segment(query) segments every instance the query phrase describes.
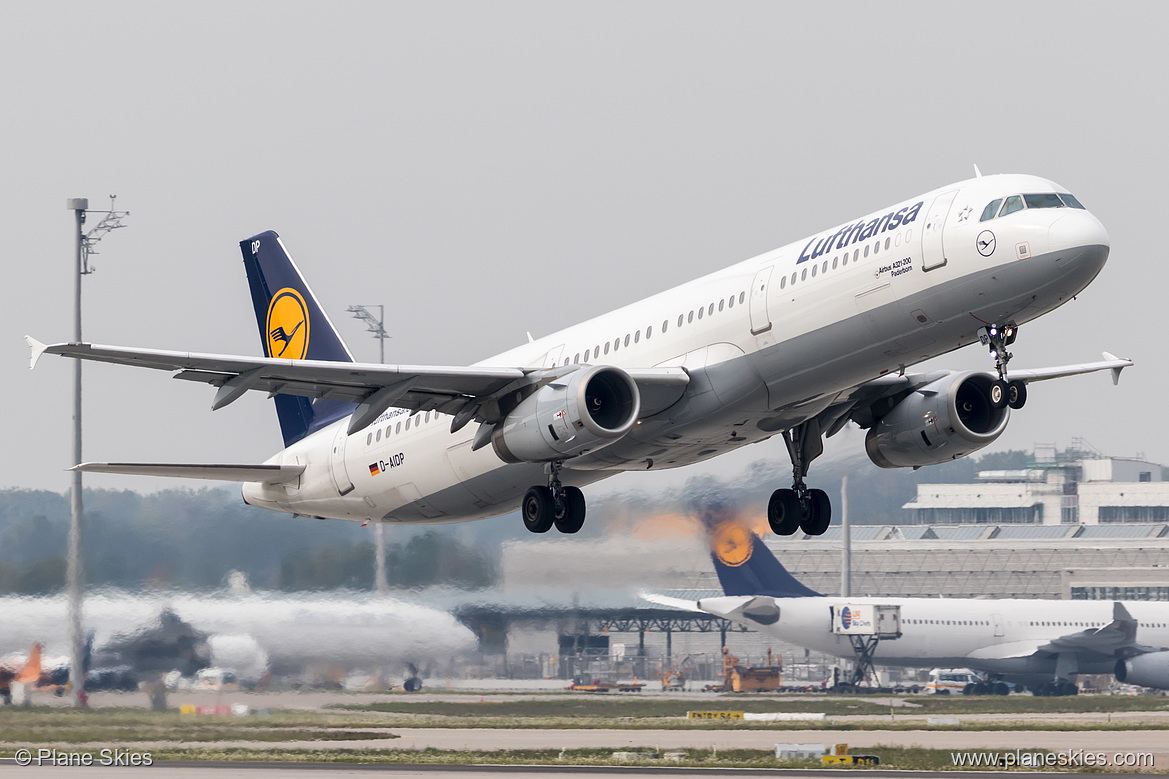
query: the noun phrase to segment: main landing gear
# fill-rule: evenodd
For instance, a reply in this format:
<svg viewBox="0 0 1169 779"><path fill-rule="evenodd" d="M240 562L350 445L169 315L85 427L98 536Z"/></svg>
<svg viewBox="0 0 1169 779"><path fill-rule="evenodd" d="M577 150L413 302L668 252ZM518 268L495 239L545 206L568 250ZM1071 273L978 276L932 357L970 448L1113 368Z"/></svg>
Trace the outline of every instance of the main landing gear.
<svg viewBox="0 0 1169 779"><path fill-rule="evenodd" d="M521 513L526 528L533 533L545 533L554 526L562 533L574 534L582 528L586 512L585 500L581 490L573 486L562 486L559 475L563 463L553 462L545 466L549 476L548 486L534 486L528 489L521 504Z"/></svg>
<svg viewBox="0 0 1169 779"><path fill-rule="evenodd" d="M979 329L978 334L981 343L989 348L991 356L994 360L999 378L991 388L990 399L995 408L1002 408L1009 405L1013 409L1020 409L1025 405L1027 397L1026 383L1021 380L1007 381L1007 364L1013 356L1006 348L1016 340L1018 329L1012 322L1004 325L992 325Z"/></svg>
<svg viewBox="0 0 1169 779"><path fill-rule="evenodd" d="M811 461L823 452L819 423L814 419L782 433L793 467L793 487L789 489L778 489L772 495L768 504L768 521L772 531L779 535L792 535L799 529L810 535L821 535L828 529L831 519L831 503L826 493L819 489L809 489L804 482Z"/></svg>

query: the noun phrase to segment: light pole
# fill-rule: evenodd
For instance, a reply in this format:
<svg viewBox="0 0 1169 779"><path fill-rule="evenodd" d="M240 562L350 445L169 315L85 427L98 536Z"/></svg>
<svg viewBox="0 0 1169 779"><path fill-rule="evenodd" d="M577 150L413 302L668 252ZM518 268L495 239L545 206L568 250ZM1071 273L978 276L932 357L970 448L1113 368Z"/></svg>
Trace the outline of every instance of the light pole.
<svg viewBox="0 0 1169 779"><path fill-rule="evenodd" d="M81 472L74 470L72 474L71 497L71 518L68 542L66 581L70 628L70 670L69 677L75 705L84 707L84 641L82 631L82 606L83 570L81 552L83 513ZM74 343L82 343L81 282L83 276L93 272L89 264L89 256L96 253L94 246L110 231L124 226L120 221L130 214L113 210L116 196L111 195L110 211L105 211L102 220L87 233L83 232L88 206L88 198L67 198L67 209L74 211L76 222L76 267L74 311ZM73 465L82 463L82 397L81 360L74 360Z"/></svg>
<svg viewBox="0 0 1169 779"><path fill-rule="evenodd" d="M379 363L384 363L384 341L389 337L384 328L384 305L378 305L379 315L375 318L370 311L374 306L364 306L356 305L348 307L347 311L367 324L367 329L379 342ZM378 593L383 595L388 593L384 540L384 525L379 521L374 524L375 544L375 588Z"/></svg>

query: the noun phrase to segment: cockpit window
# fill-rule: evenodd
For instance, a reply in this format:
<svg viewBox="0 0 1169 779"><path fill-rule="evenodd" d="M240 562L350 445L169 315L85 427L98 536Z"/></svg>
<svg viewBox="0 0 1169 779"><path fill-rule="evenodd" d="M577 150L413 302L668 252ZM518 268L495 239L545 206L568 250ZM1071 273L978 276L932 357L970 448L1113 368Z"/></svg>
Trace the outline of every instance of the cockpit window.
<svg viewBox="0 0 1169 779"><path fill-rule="evenodd" d="M999 215L1001 217L1019 210L1023 210L1024 206L1022 197L1018 195L1013 195L1005 199Z"/></svg>
<svg viewBox="0 0 1169 779"><path fill-rule="evenodd" d="M1046 193L1042 194L1027 194L1023 196L1027 207L1032 209L1045 208L1057 208L1064 207L1063 201L1054 193Z"/></svg>
<svg viewBox="0 0 1169 779"><path fill-rule="evenodd" d="M984 222L994 218L1003 199L999 198L992 201L986 206L979 221Z"/></svg>
<svg viewBox="0 0 1169 779"><path fill-rule="evenodd" d="M1068 193L1060 193L1060 197L1067 206L1079 209L1084 209L1084 207L1075 197Z"/></svg>

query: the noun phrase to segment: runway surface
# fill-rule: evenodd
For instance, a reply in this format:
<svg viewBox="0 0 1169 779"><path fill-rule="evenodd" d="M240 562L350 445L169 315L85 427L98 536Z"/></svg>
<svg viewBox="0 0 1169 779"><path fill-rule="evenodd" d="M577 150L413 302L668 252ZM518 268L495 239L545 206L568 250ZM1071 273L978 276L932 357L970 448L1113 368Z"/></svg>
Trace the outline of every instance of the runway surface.
<svg viewBox="0 0 1169 779"><path fill-rule="evenodd" d="M750 777L759 776L800 778L841 776L842 770L806 769L726 769L617 767L435 766L400 765L272 764L213 763L192 765L168 763L138 771L162 771L182 779L220 779L229 773L242 775L248 779L320 779L323 775L368 777L373 774L400 779L500 779L507 776L520 776L524 779L610 779L633 776L660 779L689 779L718 776ZM20 779L26 775L50 779L70 777L77 779L107 779L113 774L108 767L63 767L21 768L0 763L0 776ZM1104 777L1131 777L1132 774L1093 773L1089 774L1028 772L1029 776L1068 779L1100 779ZM868 779L901 779L906 773L876 769L862 769ZM953 779L955 772L913 771L913 779ZM965 779L1001 779L1002 773L969 771L957 774Z"/></svg>

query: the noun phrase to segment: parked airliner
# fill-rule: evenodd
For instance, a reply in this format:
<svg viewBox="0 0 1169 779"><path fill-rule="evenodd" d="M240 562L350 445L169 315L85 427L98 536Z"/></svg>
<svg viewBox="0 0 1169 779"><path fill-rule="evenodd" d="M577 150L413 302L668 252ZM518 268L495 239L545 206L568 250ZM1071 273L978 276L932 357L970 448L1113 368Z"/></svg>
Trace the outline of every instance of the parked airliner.
<svg viewBox="0 0 1169 779"><path fill-rule="evenodd" d="M865 607L898 607L901 636L882 640L870 649L873 662L883 665L909 667L954 666L984 671L990 677L978 692L1006 692L1005 685L994 686L1000 680L1024 684L1040 695L1076 694L1075 677L1080 674L1115 674L1120 681L1151 688L1169 689L1169 603L1141 601L1074 601L1023 599L976 599L901 597L824 597L796 580L752 530L732 520L718 525L711 532L711 555L725 596L688 601L652 593L643 597L660 604L720 616L796 645L841 658L855 658L854 639L833 627L834 620L848 622L850 615L865 614Z"/></svg>
<svg viewBox="0 0 1169 779"><path fill-rule="evenodd" d="M1110 368L1115 379L1130 362L1105 354L1104 361L1039 370L1007 371L1017 327L1070 301L1100 273L1109 253L1109 237L1096 217L1062 186L1031 175L978 176L909 199L469 366L444 367L356 363L274 231L240 242L264 352L261 358L65 343L47 346L29 337L33 365L42 353L172 371L176 378L217 386L213 411L254 389L273 395L286 447L262 465L85 463L78 470L242 481L246 503L310 517L409 523L451 522L495 516L519 508L529 531L577 533L586 517L582 487L619 472L681 467L781 435L793 464L792 488L775 489L767 506L774 532L823 534L832 516L828 495L805 484L811 462L822 453L822 441L852 421L868 430L866 452L881 467L916 467L940 463L975 452L998 438L1031 382ZM906 367L979 341L990 348L994 370L907 374Z"/></svg>

